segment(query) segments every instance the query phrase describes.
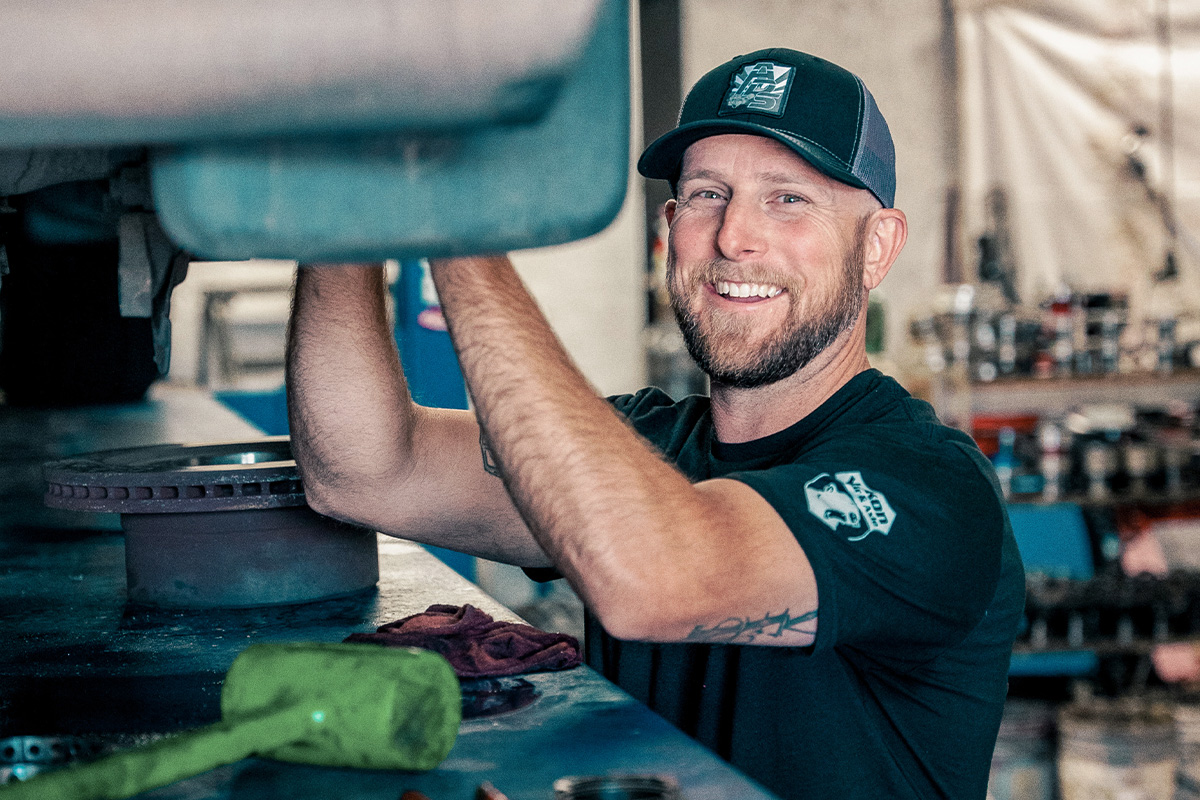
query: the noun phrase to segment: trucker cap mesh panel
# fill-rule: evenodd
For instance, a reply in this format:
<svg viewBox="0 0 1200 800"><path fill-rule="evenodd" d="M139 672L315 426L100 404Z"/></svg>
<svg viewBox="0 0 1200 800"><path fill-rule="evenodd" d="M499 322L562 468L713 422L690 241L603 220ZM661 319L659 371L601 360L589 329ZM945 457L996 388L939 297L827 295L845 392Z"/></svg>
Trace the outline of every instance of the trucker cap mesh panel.
<svg viewBox="0 0 1200 800"><path fill-rule="evenodd" d="M865 106L860 146L851 169L853 174L861 179L877 196L885 206L890 207L894 204L895 186L895 154L893 142L887 124L872 95L864 86Z"/></svg>

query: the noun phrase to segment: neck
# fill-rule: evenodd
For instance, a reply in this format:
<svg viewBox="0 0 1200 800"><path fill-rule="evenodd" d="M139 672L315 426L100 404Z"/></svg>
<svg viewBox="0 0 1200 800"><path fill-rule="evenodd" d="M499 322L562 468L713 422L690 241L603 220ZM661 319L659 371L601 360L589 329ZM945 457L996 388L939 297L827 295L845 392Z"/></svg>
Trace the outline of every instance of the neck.
<svg viewBox="0 0 1200 800"><path fill-rule="evenodd" d="M747 389L713 383L711 390L711 404L713 423L719 442L738 443L761 438L785 429L809 415L854 377L870 367L865 350L865 313L853 327L846 331L807 365L789 377L768 385Z"/></svg>

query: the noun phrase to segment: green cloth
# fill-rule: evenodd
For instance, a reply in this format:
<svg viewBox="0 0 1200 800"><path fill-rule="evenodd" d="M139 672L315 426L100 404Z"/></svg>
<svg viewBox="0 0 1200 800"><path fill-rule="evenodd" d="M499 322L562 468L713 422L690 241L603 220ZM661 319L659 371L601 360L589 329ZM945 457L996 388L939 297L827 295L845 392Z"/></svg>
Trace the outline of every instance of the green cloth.
<svg viewBox="0 0 1200 800"><path fill-rule="evenodd" d="M222 722L114 755L93 763L73 766L0 788L0 799L13 800L54 797L58 800L120 800L253 755L313 765L383 769L428 770L440 763L454 745L461 717L461 695L458 681L445 659L430 651L351 644L255 644L239 655L228 672L221 696Z"/></svg>

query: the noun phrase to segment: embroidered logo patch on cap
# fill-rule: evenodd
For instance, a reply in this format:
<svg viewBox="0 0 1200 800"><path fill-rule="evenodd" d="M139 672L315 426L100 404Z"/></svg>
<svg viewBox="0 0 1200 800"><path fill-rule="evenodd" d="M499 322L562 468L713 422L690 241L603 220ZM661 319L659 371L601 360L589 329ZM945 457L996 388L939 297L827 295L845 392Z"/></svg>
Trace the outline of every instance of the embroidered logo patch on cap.
<svg viewBox="0 0 1200 800"><path fill-rule="evenodd" d="M897 515L884 495L866 485L860 472L838 472L833 476L823 473L809 481L804 487L809 510L818 519L834 531L844 527L850 541L859 541L875 531L887 536Z"/></svg>
<svg viewBox="0 0 1200 800"><path fill-rule="evenodd" d="M730 85L725 94L718 112L719 115L751 112L782 117L795 73L795 67L771 61L758 61L744 66L731 76Z"/></svg>

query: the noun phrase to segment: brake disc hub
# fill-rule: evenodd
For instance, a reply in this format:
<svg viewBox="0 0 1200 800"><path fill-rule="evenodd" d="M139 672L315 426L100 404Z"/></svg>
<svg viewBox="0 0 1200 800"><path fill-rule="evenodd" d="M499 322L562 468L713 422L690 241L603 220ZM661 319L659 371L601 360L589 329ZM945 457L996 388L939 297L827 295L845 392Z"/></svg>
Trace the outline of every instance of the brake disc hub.
<svg viewBox="0 0 1200 800"><path fill-rule="evenodd" d="M128 598L131 602L174 607L242 607L316 601L349 594L374 586L378 580L378 551L374 532L318 515L308 507L287 436L250 441L195 445L165 445L98 452L46 464L42 470L46 485L45 501L48 506L81 511L120 513L124 531Z"/></svg>

